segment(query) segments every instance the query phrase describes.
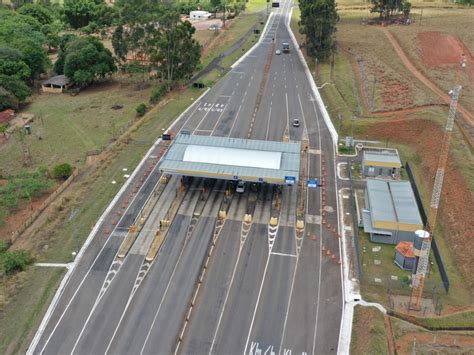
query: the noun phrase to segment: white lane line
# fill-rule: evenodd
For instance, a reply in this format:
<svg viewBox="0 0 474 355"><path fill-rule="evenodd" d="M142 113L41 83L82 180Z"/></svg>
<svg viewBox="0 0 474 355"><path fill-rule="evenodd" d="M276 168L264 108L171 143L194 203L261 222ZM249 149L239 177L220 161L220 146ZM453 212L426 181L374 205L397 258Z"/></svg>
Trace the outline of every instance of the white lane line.
<svg viewBox="0 0 474 355"><path fill-rule="evenodd" d="M211 132L211 135L214 135L214 133L224 113L228 106L227 103L224 108L220 114L217 121L216 122Z"/></svg>
<svg viewBox="0 0 474 355"><path fill-rule="evenodd" d="M272 252L270 253L271 255L286 256L291 257L298 258L298 256L293 254L289 254L276 252ZM290 296L291 298L291 294L290 292Z"/></svg>
<svg viewBox="0 0 474 355"><path fill-rule="evenodd" d="M249 329L248 335L247 337L244 351L244 355L247 354L247 349L254 323L255 320L258 307L265 280L271 254L269 252L268 254L261 283L256 303L253 314L251 323Z"/></svg>
<svg viewBox="0 0 474 355"><path fill-rule="evenodd" d="M290 133L289 126L290 128L289 117L289 113L288 100L288 96L287 92L285 92L286 108L287 124L286 128L288 131L288 138L290 138Z"/></svg>
<svg viewBox="0 0 474 355"><path fill-rule="evenodd" d="M220 313L219 318L213 338L209 352L209 355L211 355L216 341L220 326L226 307L228 299L233 283L233 282L239 262L241 254L243 247L244 243L240 243L240 245L238 255L235 263L234 268L229 285L227 289L226 296ZM252 228L253 224L252 225L250 228ZM250 234L250 229L249 232Z"/></svg>
<svg viewBox="0 0 474 355"><path fill-rule="evenodd" d="M268 140L269 134L270 123L271 119L271 116L272 108L270 103L269 117L268 115L267 129L266 132L265 140Z"/></svg>
<svg viewBox="0 0 474 355"><path fill-rule="evenodd" d="M195 133L199 128L200 126L207 116L211 111L211 110L214 106L216 104L213 104L215 103L211 104L209 108L198 124L194 130Z"/></svg>
<svg viewBox="0 0 474 355"><path fill-rule="evenodd" d="M234 119L234 121L231 127L231 130L229 132L228 137L230 137L233 129L237 121L238 116L242 107L242 104L241 104Z"/></svg>

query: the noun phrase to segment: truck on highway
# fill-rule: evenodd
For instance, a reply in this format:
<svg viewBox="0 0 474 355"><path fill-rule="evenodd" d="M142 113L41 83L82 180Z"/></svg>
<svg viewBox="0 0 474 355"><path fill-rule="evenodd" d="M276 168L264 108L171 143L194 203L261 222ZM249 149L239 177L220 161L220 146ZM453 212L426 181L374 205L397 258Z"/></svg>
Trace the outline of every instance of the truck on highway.
<svg viewBox="0 0 474 355"><path fill-rule="evenodd" d="M289 43L285 42L282 45L283 53L289 53L290 49L289 48Z"/></svg>

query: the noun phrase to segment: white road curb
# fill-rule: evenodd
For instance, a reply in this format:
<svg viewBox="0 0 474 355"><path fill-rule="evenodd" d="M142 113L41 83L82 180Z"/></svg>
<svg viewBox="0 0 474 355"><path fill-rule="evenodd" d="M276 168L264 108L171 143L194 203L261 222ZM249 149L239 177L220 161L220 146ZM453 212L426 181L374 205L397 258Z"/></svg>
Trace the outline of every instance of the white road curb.
<svg viewBox="0 0 474 355"><path fill-rule="evenodd" d="M116 203L118 199L122 196L128 186L133 180L140 169L156 147L162 140L160 136L149 149L144 157L124 184L98 220L95 224L91 232L81 248L73 263L72 267L68 269L57 290L30 345L26 354L32 355L41 337L62 294L69 280L69 278L75 269L92 240L95 236L104 219ZM205 92L200 95L190 106L176 118L166 131L167 132L174 127L185 114L199 102L203 96L207 94L210 89L209 87Z"/></svg>

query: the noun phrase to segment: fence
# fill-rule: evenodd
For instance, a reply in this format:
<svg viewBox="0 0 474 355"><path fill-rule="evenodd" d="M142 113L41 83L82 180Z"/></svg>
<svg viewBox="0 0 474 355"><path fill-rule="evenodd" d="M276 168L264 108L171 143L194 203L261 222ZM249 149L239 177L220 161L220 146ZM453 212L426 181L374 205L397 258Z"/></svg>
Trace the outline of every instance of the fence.
<svg viewBox="0 0 474 355"><path fill-rule="evenodd" d="M352 241L355 252L355 256L359 281L363 276L362 272L361 253L360 249L359 230L359 223L357 215L356 205L356 201L354 196L352 176L352 169L350 161L348 164L348 172L350 184L350 193L351 211L353 227L353 236Z"/></svg>
<svg viewBox="0 0 474 355"><path fill-rule="evenodd" d="M433 235L431 246L436 262L438 266L443 283L446 293L448 293L450 285L449 279L438 247L435 238L434 233ZM405 163L405 168L407 172L410 182L412 188L414 192L415 198L417 202L418 207L424 226L427 222L427 217L415 180L413 173L410 166L408 162Z"/></svg>
<svg viewBox="0 0 474 355"><path fill-rule="evenodd" d="M75 169L69 178L62 183L55 191L51 193L48 197L29 217L24 223L19 226L17 230L13 232L10 240L13 244L19 236L35 221L38 217L57 197L60 194L68 187L79 173L79 169Z"/></svg>

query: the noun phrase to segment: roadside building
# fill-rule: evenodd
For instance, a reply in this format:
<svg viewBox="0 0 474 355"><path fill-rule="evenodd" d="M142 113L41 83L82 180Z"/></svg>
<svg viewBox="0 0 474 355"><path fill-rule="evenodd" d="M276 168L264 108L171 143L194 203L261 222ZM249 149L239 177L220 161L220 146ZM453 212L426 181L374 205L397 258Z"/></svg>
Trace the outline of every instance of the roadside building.
<svg viewBox="0 0 474 355"><path fill-rule="evenodd" d="M189 16L191 20L207 20L213 15L207 11L195 10L197 11L191 11Z"/></svg>
<svg viewBox="0 0 474 355"><path fill-rule="evenodd" d="M376 151L374 150L364 150L363 153L362 168L362 172L364 176L373 177L389 177L398 178L400 173L401 163L398 153L397 149L387 149L385 150Z"/></svg>
<svg viewBox="0 0 474 355"><path fill-rule="evenodd" d="M406 241L399 242L395 248L395 257L394 261L396 265L398 265L401 269L408 270L413 270L416 263L416 257L413 250L413 243Z"/></svg>
<svg viewBox="0 0 474 355"><path fill-rule="evenodd" d="M406 181L400 181L368 179L365 194L365 208L363 211L363 221L364 231L370 234L371 241L380 243L393 244L397 244L401 241L408 241L413 242L416 230L423 229L423 224L410 182Z"/></svg>
<svg viewBox="0 0 474 355"><path fill-rule="evenodd" d="M42 91L46 93L62 93L71 85L69 79L64 75L59 75L51 78L42 82Z"/></svg>

